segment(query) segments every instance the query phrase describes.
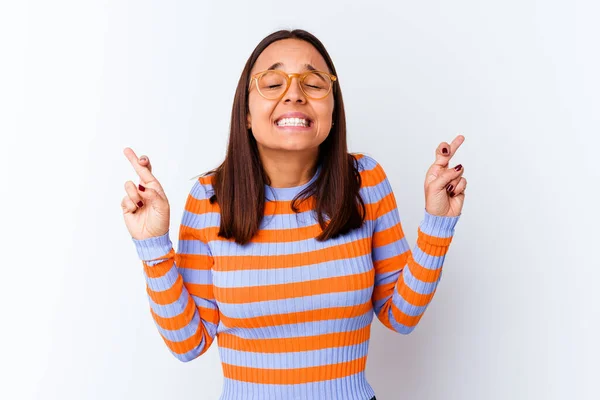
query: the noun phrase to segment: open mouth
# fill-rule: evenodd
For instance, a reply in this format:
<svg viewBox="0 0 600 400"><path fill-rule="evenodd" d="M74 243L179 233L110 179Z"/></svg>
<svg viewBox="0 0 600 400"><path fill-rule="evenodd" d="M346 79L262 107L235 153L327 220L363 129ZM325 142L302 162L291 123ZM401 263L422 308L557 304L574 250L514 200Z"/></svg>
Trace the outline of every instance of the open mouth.
<svg viewBox="0 0 600 400"><path fill-rule="evenodd" d="M313 126L313 121L308 118L301 118L293 117L289 118L280 118L279 120L275 121L275 125L279 127L294 127L307 128Z"/></svg>

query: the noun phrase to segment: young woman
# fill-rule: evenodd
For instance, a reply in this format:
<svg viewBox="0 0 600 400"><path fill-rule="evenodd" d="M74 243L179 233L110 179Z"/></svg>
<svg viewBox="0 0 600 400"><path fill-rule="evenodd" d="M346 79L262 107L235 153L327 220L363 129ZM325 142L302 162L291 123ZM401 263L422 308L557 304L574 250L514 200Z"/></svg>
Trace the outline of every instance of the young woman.
<svg viewBox="0 0 600 400"><path fill-rule="evenodd" d="M125 222L143 264L152 317L169 350L181 361L190 361L205 353L216 336L224 374L224 386L220 400L273 399L322 399L373 400L376 394L364 376L373 314L389 329L405 335L414 329L434 295L463 204L466 183L461 166L448 168L449 161L465 138L459 135L451 144L442 141L425 179L425 211L413 252L405 238L392 189L382 166L370 155L347 152L345 115L340 85L333 62L321 42L305 30L277 31L261 41L249 58L239 80L233 106L227 155L220 166L196 179L187 198L179 232L178 252L174 251L169 235L170 209L164 190L153 174L149 158L137 156L130 147L123 150L141 180L138 187L131 181L125 182L126 195L122 202Z"/></svg>

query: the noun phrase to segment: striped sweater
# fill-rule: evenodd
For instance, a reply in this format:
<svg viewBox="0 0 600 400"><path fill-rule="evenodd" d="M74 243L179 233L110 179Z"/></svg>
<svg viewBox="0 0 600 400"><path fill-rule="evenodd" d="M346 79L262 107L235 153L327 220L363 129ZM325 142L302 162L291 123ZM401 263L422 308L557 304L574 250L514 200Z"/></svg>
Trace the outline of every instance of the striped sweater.
<svg viewBox="0 0 600 400"><path fill-rule="evenodd" d="M365 376L371 325L374 314L388 329L407 335L415 328L433 297L441 277L443 263L459 217L434 216L426 212L418 230L418 238L412 252L405 237L391 186L381 165L368 155L356 153L362 180L360 192L368 213L362 227L324 242L314 240L321 231L313 211L314 202L302 202L298 215L290 209L291 200L318 177L320 166L309 182L298 187L276 188L265 185L265 209L259 232L244 246L218 236L220 217L218 203L210 204L209 199L214 192L210 175L199 177L188 195L179 231L178 252L174 251L168 232L162 236L140 240L132 239L142 262L152 317L162 338L173 355L181 361L190 361L205 353L216 337L224 376L224 383L220 400L315 399L369 400L375 395Z"/></svg>

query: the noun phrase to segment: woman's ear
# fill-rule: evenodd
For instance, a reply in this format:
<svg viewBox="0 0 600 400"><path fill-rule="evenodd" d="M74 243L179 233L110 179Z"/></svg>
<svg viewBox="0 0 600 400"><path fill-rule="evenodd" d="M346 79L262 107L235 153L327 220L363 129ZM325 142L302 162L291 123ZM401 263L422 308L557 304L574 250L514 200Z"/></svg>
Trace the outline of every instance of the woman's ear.
<svg viewBox="0 0 600 400"><path fill-rule="evenodd" d="M247 118L246 125L247 129L250 129L252 124L251 123L251 117L249 113L247 114Z"/></svg>

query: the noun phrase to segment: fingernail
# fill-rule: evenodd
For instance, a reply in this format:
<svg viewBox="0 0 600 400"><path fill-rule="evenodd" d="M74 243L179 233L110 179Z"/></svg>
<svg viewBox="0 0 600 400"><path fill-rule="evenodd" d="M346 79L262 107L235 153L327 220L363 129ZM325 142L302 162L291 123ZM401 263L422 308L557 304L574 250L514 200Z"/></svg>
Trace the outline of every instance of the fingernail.
<svg viewBox="0 0 600 400"><path fill-rule="evenodd" d="M443 154L447 154L448 152L447 148L444 147L442 150Z"/></svg>
<svg viewBox="0 0 600 400"><path fill-rule="evenodd" d="M138 186L139 190L143 192L144 190L145 192L145 187L140 184Z"/></svg>
<svg viewBox="0 0 600 400"><path fill-rule="evenodd" d="M142 157L141 156L140 161L146 161L147 160L146 157Z"/></svg>
<svg viewBox="0 0 600 400"><path fill-rule="evenodd" d="M462 168L462 164L458 164L454 169L457 171L460 171Z"/></svg>
<svg viewBox="0 0 600 400"><path fill-rule="evenodd" d="M143 206L143 202L142 201L138 201L137 205L139 206L137 207L142 207Z"/></svg>
<svg viewBox="0 0 600 400"><path fill-rule="evenodd" d="M450 194L450 197L454 197L455 195L456 194L452 191Z"/></svg>
<svg viewBox="0 0 600 400"><path fill-rule="evenodd" d="M448 192L452 191L453 187L453 186L452 184L448 184L446 187L446 188Z"/></svg>

